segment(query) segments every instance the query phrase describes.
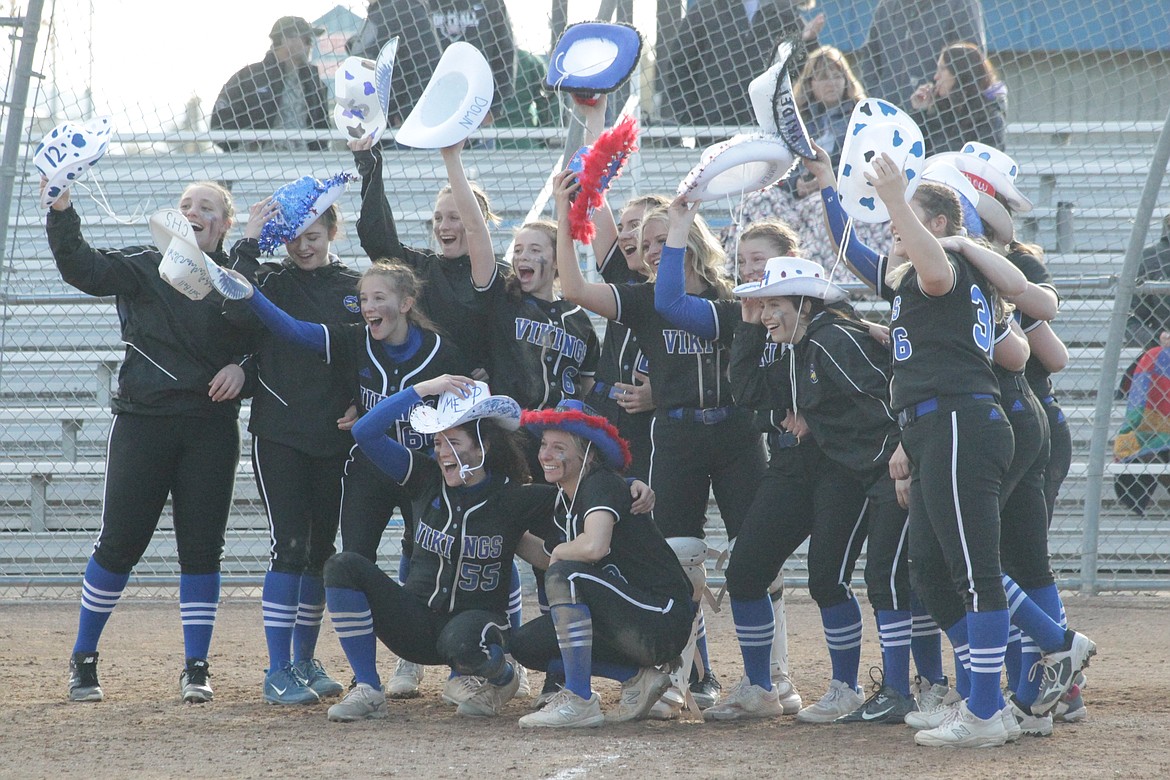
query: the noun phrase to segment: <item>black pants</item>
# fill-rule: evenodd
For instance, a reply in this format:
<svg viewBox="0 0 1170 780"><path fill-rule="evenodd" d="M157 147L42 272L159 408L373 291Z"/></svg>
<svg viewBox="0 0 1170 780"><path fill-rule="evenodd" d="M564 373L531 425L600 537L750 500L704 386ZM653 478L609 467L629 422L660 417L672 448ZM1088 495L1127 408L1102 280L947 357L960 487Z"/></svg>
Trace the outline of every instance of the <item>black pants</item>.
<svg viewBox="0 0 1170 780"><path fill-rule="evenodd" d="M377 561L377 551L383 534L396 508L401 511L404 522L402 552L408 559L413 549L413 512L411 502L402 486L378 468L356 445L344 465L340 515L341 549L358 553L372 561Z"/></svg>
<svg viewBox="0 0 1170 780"><path fill-rule="evenodd" d="M1048 548L1048 514L1046 498L1046 476L1050 453L1050 441L1047 416L1038 399L1028 390L1022 397L1014 398L1007 409L1015 446L1012 463L1009 469L1012 484L1005 483L1000 493L1001 521L1000 551L1003 570L1025 590L1053 585L1054 577L1050 568Z"/></svg>
<svg viewBox="0 0 1170 780"><path fill-rule="evenodd" d="M338 531L342 473L346 455L318 457L275 442L257 437L253 439L252 456L255 478L267 514L270 538L270 570L290 574L307 573L320 576L325 562L335 551L334 542Z"/></svg>
<svg viewBox="0 0 1170 780"><path fill-rule="evenodd" d="M143 555L155 531L168 496L172 497L173 519L180 569L183 574L206 574L219 572L240 447L238 421L233 418L212 418L142 415L121 413L114 416L109 435L101 532L93 550L96 562L112 573L129 573Z"/></svg>
<svg viewBox="0 0 1170 780"><path fill-rule="evenodd" d="M449 614L433 611L418 597L410 593L380 570L375 563L355 552L342 552L333 556L325 563L324 578L326 588L342 588L363 592L370 606L375 635L400 658L423 665L449 665L459 673L494 678L503 670L503 652L491 653L493 644L507 652L509 625L506 616L483 610L470 610Z"/></svg>
<svg viewBox="0 0 1170 780"><path fill-rule="evenodd" d="M656 411L651 424L651 455L649 484L656 492L656 504L652 517L663 536L703 538L709 494L713 491L729 539L734 539L739 533L759 483L767 469L761 435L754 427L750 412L737 408L726 420L712 425L669 418L664 410Z"/></svg>
<svg viewBox="0 0 1170 780"><path fill-rule="evenodd" d="M694 614L690 600L665 598L631 585L625 580L598 566L572 561L557 561L546 571L546 588L550 604L554 608L561 604L583 604L589 607L593 626L593 658L604 662L641 667L657 666L677 659L689 640ZM561 658L551 613L527 622L517 630L512 638L511 651L518 662L527 667L546 671L550 660Z"/></svg>
<svg viewBox="0 0 1170 780"><path fill-rule="evenodd" d="M1059 404L1051 395L1041 400L1048 420L1050 435L1050 455L1045 475L1045 492L1049 525L1051 524L1056 500L1061 486L1071 468L1072 450L1071 432L1065 415Z"/></svg>
<svg viewBox="0 0 1170 780"><path fill-rule="evenodd" d="M889 476L888 467L884 466L875 473L867 491L868 507L866 518L868 530L866 568L864 574L869 602L874 611L897 610L912 610L912 593L909 571L909 513L898 504L893 480Z"/></svg>
<svg viewBox="0 0 1170 780"><path fill-rule="evenodd" d="M913 587L936 623L945 629L965 617L966 611L993 611L1007 608L999 553L1000 545L999 488L1013 455L1012 429L1002 409L995 402L964 397L940 397L938 410L909 423L902 431L902 444L911 462L910 531L910 570Z"/></svg>

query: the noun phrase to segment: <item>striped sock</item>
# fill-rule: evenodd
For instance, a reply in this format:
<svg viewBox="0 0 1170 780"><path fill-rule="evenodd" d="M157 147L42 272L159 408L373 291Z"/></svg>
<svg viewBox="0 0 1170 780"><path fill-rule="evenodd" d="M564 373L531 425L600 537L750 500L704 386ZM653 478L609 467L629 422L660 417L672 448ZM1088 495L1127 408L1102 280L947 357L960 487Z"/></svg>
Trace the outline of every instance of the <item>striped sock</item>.
<svg viewBox="0 0 1170 780"><path fill-rule="evenodd" d="M512 664L508 662L503 649L500 645L493 644L488 647L489 660L486 664L486 672L485 676L489 683L496 686L504 686L513 679L515 672Z"/></svg>
<svg viewBox="0 0 1170 780"><path fill-rule="evenodd" d="M312 660L316 655L316 649L325 610L325 596L322 576L305 573L300 576L298 607L292 638L293 646L293 660L297 662Z"/></svg>
<svg viewBox="0 0 1170 780"><path fill-rule="evenodd" d="M106 570L90 556L83 579L81 601L78 629L73 652L96 652L99 639L110 615L118 603L128 581L130 573L118 574Z"/></svg>
<svg viewBox="0 0 1170 780"><path fill-rule="evenodd" d="M262 594L262 617L269 658L269 670L275 672L289 663L293 629L298 610L297 605L300 577L295 574L272 571L268 571L265 576Z"/></svg>
<svg viewBox="0 0 1170 780"><path fill-rule="evenodd" d="M1022 633L1018 627L1010 626L1005 654L1005 668L1007 676L1007 688L1012 691L1018 691L1021 675L1021 639Z"/></svg>
<svg viewBox="0 0 1170 780"><path fill-rule="evenodd" d="M706 637L705 618L701 605L698 612L698 622L696 642L695 646L701 666L700 679L711 671L707 641ZM695 671L700 671L696 667Z"/></svg>
<svg viewBox="0 0 1170 780"><path fill-rule="evenodd" d="M517 564L513 560L507 615L510 627L513 631L519 629L523 622L522 615L522 594L520 574Z"/></svg>
<svg viewBox="0 0 1170 780"><path fill-rule="evenodd" d="M911 649L917 674L932 684L945 683L946 677L943 668L941 646L941 630L921 605L914 599Z"/></svg>
<svg viewBox="0 0 1170 780"><path fill-rule="evenodd" d="M880 610L875 613L882 655L884 683L906 696L910 696L909 677L910 654L913 617L909 610Z"/></svg>
<svg viewBox="0 0 1170 780"><path fill-rule="evenodd" d="M1003 668L1010 615L1006 609L986 612L969 612L967 616L970 657L971 690L967 706L972 713L985 720L997 715L1004 705L1000 684Z"/></svg>
<svg viewBox="0 0 1170 780"><path fill-rule="evenodd" d="M559 604L552 607L551 612L561 654L565 668L565 687L587 701L592 695L590 683L592 663L593 625L589 606L582 604Z"/></svg>
<svg viewBox="0 0 1170 780"><path fill-rule="evenodd" d="M326 599L335 633L352 668L357 682L367 684L379 691L382 687L376 667L376 639L373 628L372 614L364 592L349 589L326 587Z"/></svg>
<svg viewBox="0 0 1170 780"><path fill-rule="evenodd" d="M733 596L730 600L737 638L743 658L745 673L751 683L768 691L772 689L770 665L772 647L775 631L775 618L771 600L767 595L756 599L738 599Z"/></svg>
<svg viewBox="0 0 1170 780"><path fill-rule="evenodd" d="M206 574L180 574L180 612L184 638L186 658L207 659L218 607L221 577L219 572Z"/></svg>
<svg viewBox="0 0 1170 780"><path fill-rule="evenodd" d="M820 609L824 632L831 660L833 679L845 683L852 689L857 688L857 672L860 661L860 652L863 630L859 605L855 597L851 593L847 600L830 608Z"/></svg>
<svg viewBox="0 0 1170 780"><path fill-rule="evenodd" d="M1005 574L1002 579L1007 597L1011 623L1033 638L1043 651L1049 652L1065 648L1065 630L1031 599L1017 583Z"/></svg>
<svg viewBox="0 0 1170 780"><path fill-rule="evenodd" d="M955 668L955 689L962 698L967 698L970 692L970 663L968 639L968 631L966 618L962 618L953 625L945 630L953 649Z"/></svg>
<svg viewBox="0 0 1170 780"><path fill-rule="evenodd" d="M1019 678L1016 686L1012 689L1016 694L1017 701L1023 706L1028 707L1036 700L1043 677L1042 673L1032 671L1034 667L1042 659L1042 652L1032 638L1026 634L1021 634L1020 651L1017 665Z"/></svg>

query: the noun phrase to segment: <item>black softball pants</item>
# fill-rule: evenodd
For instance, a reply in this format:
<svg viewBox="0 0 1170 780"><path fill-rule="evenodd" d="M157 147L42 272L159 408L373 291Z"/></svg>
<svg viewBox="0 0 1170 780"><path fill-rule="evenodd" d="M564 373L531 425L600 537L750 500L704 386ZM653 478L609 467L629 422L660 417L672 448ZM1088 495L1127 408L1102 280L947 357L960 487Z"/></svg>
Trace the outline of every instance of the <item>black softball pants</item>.
<svg viewBox="0 0 1170 780"><path fill-rule="evenodd" d="M1048 539L1048 512L1046 498L1046 475L1050 453L1048 419L1038 399L1029 390L1021 397L1013 400L1008 408L1008 419L1011 424L1015 448L1009 474L1014 474L1014 484L1001 488L1001 526L1000 553L1003 570L1025 590L1053 585L1054 579L1049 562Z"/></svg>
<svg viewBox="0 0 1170 780"><path fill-rule="evenodd" d="M378 548L386 528L396 508L400 510L404 521L404 530L402 540L402 554L409 558L413 550L413 506L403 487L382 471L355 445L344 464L341 486L340 513L340 532L343 551L357 552L372 561L376 561Z"/></svg>
<svg viewBox="0 0 1170 780"><path fill-rule="evenodd" d="M1061 486L1071 468L1072 452L1071 432L1066 416L1059 404L1053 396L1046 396L1041 401L1048 419L1050 435L1050 456L1045 475L1045 493L1047 505L1048 521L1051 525L1056 500Z"/></svg>

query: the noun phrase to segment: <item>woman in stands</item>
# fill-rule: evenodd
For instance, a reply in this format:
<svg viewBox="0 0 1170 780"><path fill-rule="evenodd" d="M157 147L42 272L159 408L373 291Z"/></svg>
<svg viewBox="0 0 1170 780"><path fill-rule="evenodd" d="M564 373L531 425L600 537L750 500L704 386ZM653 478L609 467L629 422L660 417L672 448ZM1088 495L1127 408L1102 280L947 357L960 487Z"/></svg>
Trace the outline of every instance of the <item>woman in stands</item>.
<svg viewBox="0 0 1170 780"><path fill-rule="evenodd" d="M965 142L978 141L1002 150L1006 132L1007 87L999 78L993 66L976 44L968 42L948 44L940 54L933 84L921 84L910 97L912 116L923 131L927 154L957 151Z"/></svg>
<svg viewBox="0 0 1170 780"><path fill-rule="evenodd" d="M239 455L238 396L246 377L238 364L249 347L215 307L189 299L169 286L157 272L165 248L143 245L111 250L93 249L82 236L81 221L66 192L51 207L47 220L48 241L63 280L89 295L117 297L122 338L127 347L112 405L114 415L108 443L101 531L85 570L78 630L71 659L68 697L72 701L102 701L97 671L99 636L153 535L168 496L172 501L180 570L179 601L186 661L178 682L183 702L210 702L208 653L220 593L220 564ZM193 228L199 248L220 263L228 262L222 246L235 214L231 195L216 183L198 182L185 188L177 206Z"/></svg>

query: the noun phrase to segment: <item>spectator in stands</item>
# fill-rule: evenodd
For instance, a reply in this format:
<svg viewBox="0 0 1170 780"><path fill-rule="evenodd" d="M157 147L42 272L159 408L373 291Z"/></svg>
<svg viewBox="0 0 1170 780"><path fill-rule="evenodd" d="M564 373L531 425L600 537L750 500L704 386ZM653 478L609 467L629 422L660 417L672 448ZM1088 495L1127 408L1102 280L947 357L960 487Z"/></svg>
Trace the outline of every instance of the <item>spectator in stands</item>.
<svg viewBox="0 0 1170 780"><path fill-rule="evenodd" d="M383 45L391 38L397 35L399 43L392 80L392 97L387 119L390 126L398 128L418 100L430 79L443 51L433 26L425 0L370 0L366 21L357 34L346 42L346 50L351 55L375 60Z"/></svg>
<svg viewBox="0 0 1170 780"><path fill-rule="evenodd" d="M972 41L982 52L986 50L981 0L878 0L864 45L857 52L861 80L866 84L870 96L883 99L901 106L917 85L927 80L935 69L938 53L945 45L958 41Z"/></svg>
<svg viewBox="0 0 1170 780"><path fill-rule="evenodd" d="M945 46L939 56L932 83L922 83L911 96L912 115L922 129L928 155L959 150L967 142L979 142L1003 150L1006 131L1007 87L999 78L993 66L975 43L961 42Z"/></svg>
<svg viewBox="0 0 1170 780"><path fill-rule="evenodd" d="M825 20L822 13L806 24L802 22L797 12L813 8L814 0L695 0L672 37L670 29L663 32L669 40L667 61L663 64L659 84L662 118L686 125L746 125L754 122L747 90L748 84L773 61L777 45L783 38L800 36L808 46L813 43Z"/></svg>
<svg viewBox="0 0 1170 780"><path fill-rule="evenodd" d="M1170 463L1170 331L1162 330L1158 337L1158 344L1145 352L1138 362L1129 391L1126 418L1114 441L1115 460L1120 463ZM1152 495L1158 483L1170 487L1170 475L1138 474L1118 474L1114 486L1119 502L1139 515L1144 515L1152 500Z"/></svg>
<svg viewBox="0 0 1170 780"><path fill-rule="evenodd" d="M1170 321L1170 302L1165 294L1134 295L1131 304L1131 311L1127 326L1127 345L1147 348L1155 344L1164 323ZM1143 249L1137 277L1137 283L1161 281L1170 281L1170 213L1163 218L1161 238Z"/></svg>
<svg viewBox="0 0 1170 780"><path fill-rule="evenodd" d="M483 53L491 66L495 87L495 94L490 115L484 124L489 124L503 113L503 102L511 96L513 91L513 77L516 70L516 53L511 22L504 0L427 0L431 20L442 49L457 41L464 41L474 46Z"/></svg>
<svg viewBox="0 0 1170 780"><path fill-rule="evenodd" d="M271 47L261 62L251 64L234 74L225 84L216 100L210 123L210 130L289 130L326 129L330 127L326 89L315 66L308 64L314 40L326 31L316 28L301 17L285 16L276 21L270 32ZM275 142L248 142L222 141L217 144L226 151L267 149L302 150L321 150L324 142L287 141Z"/></svg>

